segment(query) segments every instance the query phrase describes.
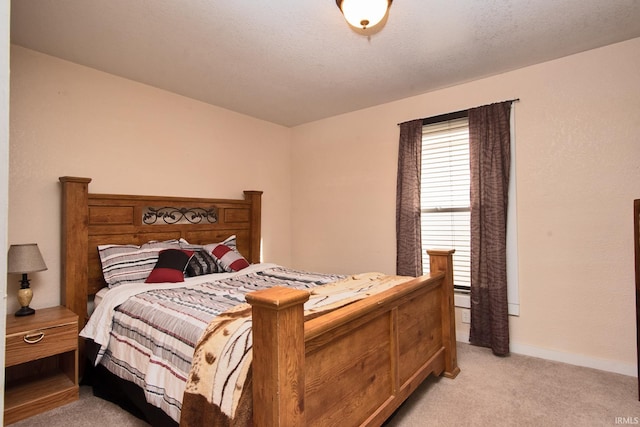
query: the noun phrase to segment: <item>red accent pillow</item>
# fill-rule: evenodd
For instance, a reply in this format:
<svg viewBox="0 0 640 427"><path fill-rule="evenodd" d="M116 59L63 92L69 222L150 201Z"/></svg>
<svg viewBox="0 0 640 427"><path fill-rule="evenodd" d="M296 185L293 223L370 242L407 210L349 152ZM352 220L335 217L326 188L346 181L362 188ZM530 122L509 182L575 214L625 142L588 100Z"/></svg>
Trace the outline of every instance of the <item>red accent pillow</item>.
<svg viewBox="0 0 640 427"><path fill-rule="evenodd" d="M238 252L223 244L216 244L213 248L211 252L214 257L226 272L239 271L249 266L250 265L246 259Z"/></svg>
<svg viewBox="0 0 640 427"><path fill-rule="evenodd" d="M159 252L158 260L154 268L145 281L145 283L175 283L184 281L184 272L187 265L194 252L189 250L173 249L167 249Z"/></svg>

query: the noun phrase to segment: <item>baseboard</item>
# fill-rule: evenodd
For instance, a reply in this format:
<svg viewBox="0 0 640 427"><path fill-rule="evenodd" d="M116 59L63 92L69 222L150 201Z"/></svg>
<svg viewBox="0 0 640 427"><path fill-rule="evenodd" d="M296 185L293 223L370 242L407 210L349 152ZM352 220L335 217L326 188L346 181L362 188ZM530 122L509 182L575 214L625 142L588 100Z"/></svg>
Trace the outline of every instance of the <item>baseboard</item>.
<svg viewBox="0 0 640 427"><path fill-rule="evenodd" d="M636 365L603 359L595 358L583 355L547 349L511 342L510 345L510 351L515 354L519 354L559 362L611 372L634 377L638 377L638 369ZM463 343L469 343L469 338L468 334L458 332L457 333L457 341Z"/></svg>

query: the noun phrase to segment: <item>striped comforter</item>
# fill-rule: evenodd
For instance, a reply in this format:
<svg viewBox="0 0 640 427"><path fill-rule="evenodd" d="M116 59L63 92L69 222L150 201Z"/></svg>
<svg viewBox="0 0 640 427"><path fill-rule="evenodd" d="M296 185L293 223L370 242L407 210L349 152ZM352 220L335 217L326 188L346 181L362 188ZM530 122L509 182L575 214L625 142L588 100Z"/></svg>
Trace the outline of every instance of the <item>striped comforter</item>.
<svg viewBox="0 0 640 427"><path fill-rule="evenodd" d="M117 376L134 383L143 389L148 402L161 409L175 420L179 422L186 381L191 365L196 344L209 323L218 315L245 301L244 294L278 285L302 289L309 289L345 278L339 275L308 273L285 268L272 264L256 264L236 273L226 273L188 278L182 284L132 284L122 285L108 291L80 335L93 340L102 347L96 360Z"/></svg>
<svg viewBox="0 0 640 427"><path fill-rule="evenodd" d="M251 308L249 304L241 304L215 318L209 325L197 344L183 399L180 427L242 427L253 425L252 396L252 381L250 370L252 358L252 327ZM402 276L388 276L381 273L364 273L348 276L329 284L310 290L310 298L304 305L305 318L322 314L375 294L382 292L410 279Z"/></svg>

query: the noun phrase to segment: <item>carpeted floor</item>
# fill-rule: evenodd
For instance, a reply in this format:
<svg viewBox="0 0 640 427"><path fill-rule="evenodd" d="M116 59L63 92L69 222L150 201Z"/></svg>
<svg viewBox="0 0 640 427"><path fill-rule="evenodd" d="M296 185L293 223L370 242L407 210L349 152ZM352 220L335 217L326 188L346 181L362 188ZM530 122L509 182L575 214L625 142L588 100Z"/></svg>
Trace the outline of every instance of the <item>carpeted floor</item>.
<svg viewBox="0 0 640 427"><path fill-rule="evenodd" d="M490 350L459 343L458 356L461 372L456 379L437 378L429 379L422 385L385 425L385 427L466 426L609 426L640 423L640 403L638 399L637 378L518 355L501 358L492 355ZM79 401L13 424L16 427L37 426L50 427L103 426L134 427L148 425L114 405L93 396L87 387L82 387Z"/></svg>
<svg viewBox="0 0 640 427"><path fill-rule="evenodd" d="M464 344L458 344L460 373L456 379L438 378L426 381L408 400L387 423L386 427L451 426L609 426L640 423L640 403L638 399L637 378L633 377L518 355L501 358L494 356L489 349L480 348Z"/></svg>

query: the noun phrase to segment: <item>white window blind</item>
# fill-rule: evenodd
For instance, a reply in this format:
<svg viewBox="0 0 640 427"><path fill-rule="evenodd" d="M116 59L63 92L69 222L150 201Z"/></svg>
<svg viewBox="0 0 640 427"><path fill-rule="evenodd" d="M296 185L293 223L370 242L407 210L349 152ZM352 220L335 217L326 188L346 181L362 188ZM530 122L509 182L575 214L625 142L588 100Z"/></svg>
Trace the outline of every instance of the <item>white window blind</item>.
<svg viewBox="0 0 640 427"><path fill-rule="evenodd" d="M457 290L470 290L470 187L468 118L464 117L423 126L422 149L421 203L421 224L423 256L423 272L429 273L429 263L426 249L441 248L452 248L456 250L453 258L454 266L454 285Z"/></svg>

